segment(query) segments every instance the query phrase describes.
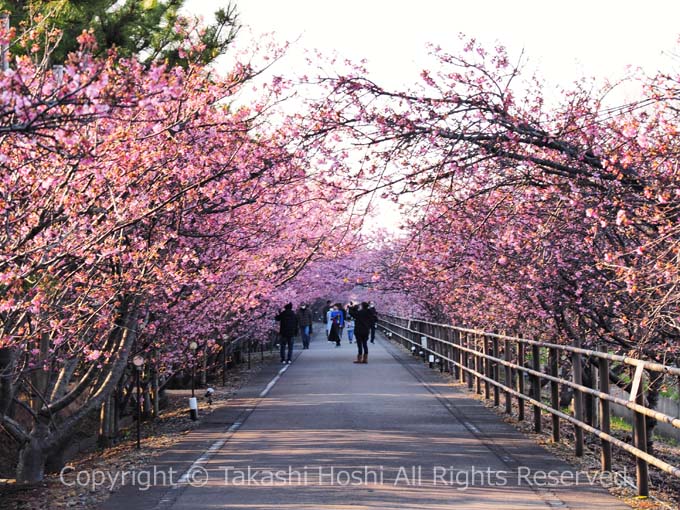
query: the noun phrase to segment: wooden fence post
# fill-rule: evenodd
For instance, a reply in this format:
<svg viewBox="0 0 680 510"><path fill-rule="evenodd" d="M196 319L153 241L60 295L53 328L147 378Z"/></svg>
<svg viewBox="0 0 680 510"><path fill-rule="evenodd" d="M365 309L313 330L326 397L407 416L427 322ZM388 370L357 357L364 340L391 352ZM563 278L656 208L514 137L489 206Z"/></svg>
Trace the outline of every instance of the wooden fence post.
<svg viewBox="0 0 680 510"><path fill-rule="evenodd" d="M556 348L549 348L549 369L551 377L558 377L558 358L559 354ZM551 408L559 410L559 384L555 381L550 381L551 397ZM559 418L556 414L551 414L552 418L552 440L556 443L560 441L560 431Z"/></svg>
<svg viewBox="0 0 680 510"><path fill-rule="evenodd" d="M646 417L638 412L634 412L634 446L647 454L647 440ZM648 462L636 456L636 473L638 493L639 496L649 496ZM634 396L635 403L645 407L644 388L643 380L640 380ZM643 379L642 374L640 374L640 379ZM633 384L635 391L635 380Z"/></svg>
<svg viewBox="0 0 680 510"><path fill-rule="evenodd" d="M582 386L582 362L580 353L572 353L574 383ZM582 422L584 417L583 414L583 396L580 390L574 389L574 410L576 419ZM583 456L584 450L583 429L575 424L575 455L579 457ZM580 340L575 340L575 346L580 348L581 344Z"/></svg>
<svg viewBox="0 0 680 510"><path fill-rule="evenodd" d="M522 370L518 370L517 379L517 391L524 396L525 392L525 374ZM525 357L526 359L525 350L526 344L520 341L518 344L518 360L517 364L522 367L526 366L525 365ZM518 418L520 421L525 419L525 402L523 398L518 397Z"/></svg>
<svg viewBox="0 0 680 510"><path fill-rule="evenodd" d="M471 334L466 334L467 340L467 345L468 349L472 349L474 352L477 348L477 343L476 339L474 335L470 333ZM468 368L472 369L477 370L477 356L468 352ZM468 388L472 389L474 381L472 374L469 371L467 375L468 381Z"/></svg>
<svg viewBox="0 0 680 510"><path fill-rule="evenodd" d="M484 368L483 359L480 355L480 349L484 350L483 343L483 337L480 347L480 336L475 333L475 348L474 346L475 353L476 365L475 369L480 375L484 373ZM481 384L482 380L479 375L476 378L476 388L478 394L482 394Z"/></svg>
<svg viewBox="0 0 680 510"><path fill-rule="evenodd" d="M611 433L610 422L610 404L608 400L604 399L599 399L599 415L600 421L599 426L601 431L607 434ZM598 369L599 375L599 391L609 394L609 361L605 358L599 358L599 365ZM611 471L612 467L612 445L607 441L601 439L601 465L603 471ZM606 353L606 347L602 344L599 350Z"/></svg>
<svg viewBox="0 0 680 510"><path fill-rule="evenodd" d="M541 400L541 382L540 377L536 375L532 375L531 379L532 381L532 395L533 399L540 402ZM532 345L532 367L535 372L540 372L541 368L540 363L540 349L538 345ZM541 414L541 408L535 405L533 406L534 422L534 428L535 432L540 433L542 429Z"/></svg>
<svg viewBox="0 0 680 510"><path fill-rule="evenodd" d="M483 357L484 375L488 378L484 381L484 391L485 399L490 399L490 384L488 379L493 377L491 364L489 358ZM490 339L486 335L482 335L482 339L483 343L482 353L487 357L490 353Z"/></svg>
<svg viewBox="0 0 680 510"><path fill-rule="evenodd" d="M460 375L460 382L463 383L468 382L468 388L472 388L472 385L470 383L470 375L467 370L464 370L461 366ZM468 356L468 352L461 350L460 353L462 359L460 364L465 368L469 368ZM467 333L462 333L460 340L460 344L467 349L469 345Z"/></svg>
<svg viewBox="0 0 680 510"><path fill-rule="evenodd" d="M454 344L453 357L452 359L458 363L458 365L454 363L454 370L455 376L459 383L463 383L464 382L461 365L463 364L463 360L461 348L462 344L462 333L456 330L454 333Z"/></svg>
<svg viewBox="0 0 680 510"><path fill-rule="evenodd" d="M500 375L499 366L498 362L494 361L492 365L493 371L493 378L496 383L500 383ZM499 342L498 338L494 336L492 340L493 357L498 359L499 355ZM494 387L494 406L499 408L500 404L500 387L496 384Z"/></svg>
<svg viewBox="0 0 680 510"><path fill-rule="evenodd" d="M504 358L506 362L511 362L512 356L511 348L511 344L510 340L506 338L504 341ZM503 368L505 368L505 386L509 388L513 388L512 369L507 365ZM505 412L510 415L512 411L512 406L511 393L506 390L505 393Z"/></svg>

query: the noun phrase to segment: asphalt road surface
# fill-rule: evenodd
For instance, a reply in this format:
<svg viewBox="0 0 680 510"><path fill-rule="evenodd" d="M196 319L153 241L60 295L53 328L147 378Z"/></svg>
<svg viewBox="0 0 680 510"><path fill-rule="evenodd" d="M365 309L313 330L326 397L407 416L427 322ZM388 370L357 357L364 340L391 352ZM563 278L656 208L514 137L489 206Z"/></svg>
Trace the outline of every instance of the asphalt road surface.
<svg viewBox="0 0 680 510"><path fill-rule="evenodd" d="M152 474L155 486L129 484L111 497L103 508L133 510L137 508L185 510L231 509L350 509L357 510L420 509L629 509L601 487L612 482L611 477L578 471L559 460L511 427L461 389L445 384L441 376L399 347L379 338L370 348L368 364L352 364L357 351L344 340L340 349L327 342L319 330L309 350L297 351L293 365L272 367L240 392L230 407L214 412L201 429L194 431L172 451L167 452L152 466L160 472L176 471L167 479Z"/></svg>

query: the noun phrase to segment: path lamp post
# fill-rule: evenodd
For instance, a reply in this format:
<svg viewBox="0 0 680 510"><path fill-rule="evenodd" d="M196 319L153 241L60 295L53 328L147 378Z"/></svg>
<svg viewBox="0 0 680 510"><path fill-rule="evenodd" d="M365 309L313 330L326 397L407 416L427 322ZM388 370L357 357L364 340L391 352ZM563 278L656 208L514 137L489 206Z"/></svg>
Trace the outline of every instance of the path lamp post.
<svg viewBox="0 0 680 510"><path fill-rule="evenodd" d="M195 355L198 345L194 340L189 344L189 348L192 354L192 363L191 386L191 398L189 399L190 415L191 419L195 421L197 420L198 416L197 400L195 397Z"/></svg>
<svg viewBox="0 0 680 510"><path fill-rule="evenodd" d="M135 355L132 362L135 368L136 374L136 381L137 403L137 449L141 449L141 397L140 380L140 376L145 360L141 355Z"/></svg>
<svg viewBox="0 0 680 510"><path fill-rule="evenodd" d="M227 360L226 349L228 336L225 332L221 334L222 342L223 367L222 376L222 385L226 387L226 380Z"/></svg>

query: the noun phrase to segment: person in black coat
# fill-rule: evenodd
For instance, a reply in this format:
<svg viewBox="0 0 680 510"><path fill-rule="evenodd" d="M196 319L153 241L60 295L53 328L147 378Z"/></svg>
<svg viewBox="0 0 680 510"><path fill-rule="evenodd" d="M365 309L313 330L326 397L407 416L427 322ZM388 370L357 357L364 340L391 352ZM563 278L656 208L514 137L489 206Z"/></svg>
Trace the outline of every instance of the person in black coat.
<svg viewBox="0 0 680 510"><path fill-rule="evenodd" d="M355 320L355 327L354 332L356 340L358 352L357 360L353 363L359 363L366 364L368 356L368 340L370 333L373 320L368 303L362 301L360 309L356 310L356 309L350 311Z"/></svg>
<svg viewBox="0 0 680 510"><path fill-rule="evenodd" d="M302 340L303 345L303 349L309 349L310 338L312 331L313 318L311 310L307 306L306 304L302 303L299 308L297 312L298 323Z"/></svg>
<svg viewBox="0 0 680 510"><path fill-rule="evenodd" d="M293 337L297 336L298 328L298 320L293 308L292 303L289 303L284 306L284 310L279 312L274 319L280 323L280 349L281 363L286 363L290 364L292 362L293 346ZM285 356L286 352L286 346L287 348L287 357Z"/></svg>

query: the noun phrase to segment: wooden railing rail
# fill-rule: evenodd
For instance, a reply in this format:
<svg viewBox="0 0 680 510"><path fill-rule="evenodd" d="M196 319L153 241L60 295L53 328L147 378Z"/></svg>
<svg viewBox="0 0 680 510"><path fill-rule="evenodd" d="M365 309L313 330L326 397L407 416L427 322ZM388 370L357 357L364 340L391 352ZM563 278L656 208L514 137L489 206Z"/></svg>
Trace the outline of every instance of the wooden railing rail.
<svg viewBox="0 0 680 510"><path fill-rule="evenodd" d="M680 368L614 354L599 350L585 349L579 346L562 345L421 320L381 314L379 325L389 337L394 338L434 366L452 373L458 380L494 402L499 407L501 392L505 397L505 413L512 413L512 397L517 398L519 419L524 420L524 402L533 407L534 430L541 431L541 410L552 415L552 438L559 441L559 420L564 420L575 426L575 455L583 455L584 442L582 433L587 432L601 439L601 464L603 470L610 471L612 463L611 445L622 449L635 457L638 495L648 496L648 463L665 472L680 478L680 469L647 452L646 417L651 418L680 429L680 418L645 407L644 371L676 376L680 376ZM610 434L610 402L630 409L634 414L634 445L629 444ZM610 393L608 377L610 361L630 366L633 384L630 401ZM597 358L600 377L596 388L584 385L582 381L582 356ZM584 395L590 395L598 400L599 423L596 427L584 421ZM559 408L559 385L566 386L574 390L574 411L571 415ZM558 376L559 356L566 352L572 359L572 380ZM541 384L544 380L549 382L549 404L543 401ZM544 371L541 366L542 354L548 353ZM530 380L529 392L525 387L525 377Z"/></svg>

